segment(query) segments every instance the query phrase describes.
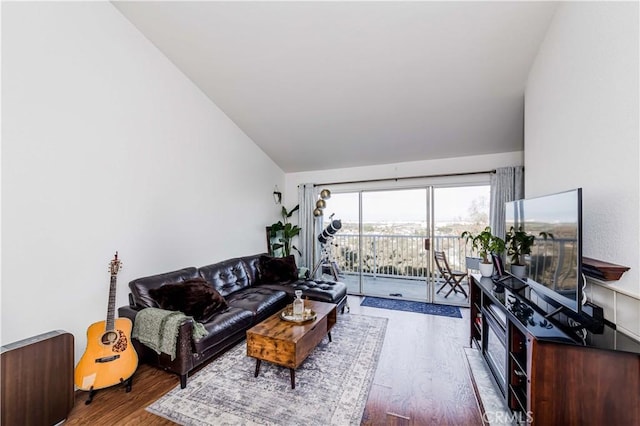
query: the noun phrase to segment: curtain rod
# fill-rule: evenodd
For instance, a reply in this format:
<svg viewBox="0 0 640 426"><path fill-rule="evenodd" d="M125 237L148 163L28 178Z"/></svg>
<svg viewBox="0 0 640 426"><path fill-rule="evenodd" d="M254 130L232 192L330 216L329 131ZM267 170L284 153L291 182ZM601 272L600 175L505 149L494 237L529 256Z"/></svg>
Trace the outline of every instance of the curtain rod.
<svg viewBox="0 0 640 426"><path fill-rule="evenodd" d="M430 178L446 177L465 176L483 174L491 174L497 171L494 169L487 171L482 171L463 173L437 174L433 175L411 176L404 177L390 178L385 178L362 180L352 181L338 182L334 182L314 184L314 187L320 186L324 186L344 184L368 183L375 182L394 181L415 179Z"/></svg>

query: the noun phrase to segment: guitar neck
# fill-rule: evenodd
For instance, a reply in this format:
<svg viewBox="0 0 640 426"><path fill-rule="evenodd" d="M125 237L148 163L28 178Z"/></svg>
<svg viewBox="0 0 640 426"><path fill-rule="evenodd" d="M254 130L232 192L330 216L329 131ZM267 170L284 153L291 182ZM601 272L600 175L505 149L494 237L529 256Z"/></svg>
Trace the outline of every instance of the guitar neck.
<svg viewBox="0 0 640 426"><path fill-rule="evenodd" d="M115 328L114 324L115 310L116 285L116 275L112 273L110 280L110 285L108 305L106 324L106 331L113 331Z"/></svg>

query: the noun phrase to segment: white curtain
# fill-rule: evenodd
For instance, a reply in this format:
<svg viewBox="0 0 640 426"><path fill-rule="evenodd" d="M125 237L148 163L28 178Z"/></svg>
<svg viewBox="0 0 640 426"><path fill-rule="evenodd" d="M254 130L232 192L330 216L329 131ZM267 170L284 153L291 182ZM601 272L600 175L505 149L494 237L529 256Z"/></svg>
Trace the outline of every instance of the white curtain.
<svg viewBox="0 0 640 426"><path fill-rule="evenodd" d="M311 272L319 259L319 245L317 241L317 236L321 232L322 222L322 218L315 218L313 214L318 196L319 192L313 184L308 183L298 187L298 201L300 206L299 213L299 224L301 231L299 235L300 249L302 253L300 257L299 267L307 267Z"/></svg>
<svg viewBox="0 0 640 426"><path fill-rule="evenodd" d="M505 224L505 202L516 200L524 198L524 168L521 166L498 168L490 177L491 192L490 217L490 224L493 234L504 239L506 233Z"/></svg>

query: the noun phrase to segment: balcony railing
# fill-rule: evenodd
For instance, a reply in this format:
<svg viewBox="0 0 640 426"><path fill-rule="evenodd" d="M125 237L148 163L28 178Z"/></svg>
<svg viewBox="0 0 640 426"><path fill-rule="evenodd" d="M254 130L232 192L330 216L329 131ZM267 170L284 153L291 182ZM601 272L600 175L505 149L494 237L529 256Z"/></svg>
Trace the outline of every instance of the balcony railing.
<svg viewBox="0 0 640 426"><path fill-rule="evenodd" d="M431 238L431 245L430 250L425 250L425 242L426 236L401 235L368 234L361 236L350 234L336 234L332 247L332 254L341 271L347 273L357 273L361 272L365 275L414 278L426 278L428 258L432 250L444 251L452 269L465 270L465 257L472 255L463 240L457 236L438 236ZM362 246L362 259L358 257L360 242Z"/></svg>
<svg viewBox="0 0 640 426"><path fill-rule="evenodd" d="M424 279L427 273L428 257L434 251L444 251L451 269L466 271L466 256L477 256L460 236L447 235L431 237L430 251L425 249L425 236L403 235L367 234L361 237L353 234L335 234L331 247L333 258L337 263L341 273L356 274L360 272L364 275L375 277L394 277L410 279ZM534 245L532 254L528 258L529 262L535 257L536 270L529 271L529 276L535 280L554 283L557 287L562 288L565 281L572 282L576 273L573 260L576 255L576 240L558 238ZM362 246L362 259L358 257L360 242Z"/></svg>

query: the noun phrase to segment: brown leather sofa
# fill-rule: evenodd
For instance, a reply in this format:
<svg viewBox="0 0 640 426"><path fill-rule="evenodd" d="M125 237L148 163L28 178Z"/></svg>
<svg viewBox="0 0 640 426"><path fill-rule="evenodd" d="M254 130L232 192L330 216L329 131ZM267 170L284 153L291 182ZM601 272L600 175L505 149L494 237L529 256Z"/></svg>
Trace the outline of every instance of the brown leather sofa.
<svg viewBox="0 0 640 426"><path fill-rule="evenodd" d="M228 307L217 313L208 321L203 324L209 334L196 342L192 337L193 319L186 320L180 324L175 359L164 353L158 354L135 339L131 339L141 361L180 375L181 389L186 387L188 373L205 362L221 354L246 337L246 330L275 313L293 300L295 290L301 289L305 298L336 304L343 312L347 301L346 286L343 282L310 280L290 280L271 282L264 280L261 259L264 253L245 257L231 259L198 268L193 267L136 279L130 282L129 306L120 307L118 311L120 316L130 318L134 323L138 311L148 307L159 307L148 291L169 284L181 283L192 279L203 278L217 290L226 300Z"/></svg>

